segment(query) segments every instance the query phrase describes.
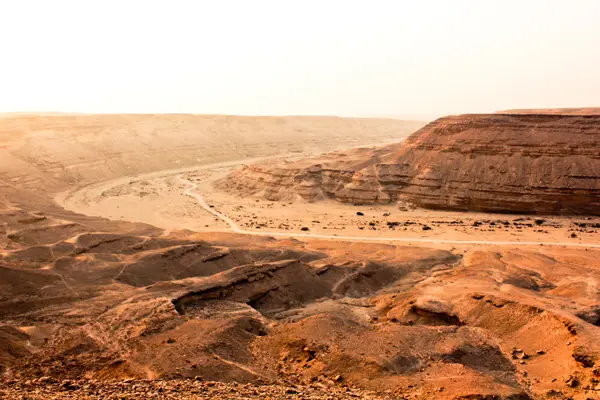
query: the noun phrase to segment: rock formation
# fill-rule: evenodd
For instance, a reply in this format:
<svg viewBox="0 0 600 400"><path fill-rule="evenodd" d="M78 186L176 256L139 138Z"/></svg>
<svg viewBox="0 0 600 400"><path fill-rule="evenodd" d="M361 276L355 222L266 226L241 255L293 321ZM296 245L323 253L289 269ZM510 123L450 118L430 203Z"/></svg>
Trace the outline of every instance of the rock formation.
<svg viewBox="0 0 600 400"><path fill-rule="evenodd" d="M427 208L495 212L554 214L600 214L600 116L532 115L513 115L492 114L451 116L438 119L416 132L403 143L375 149L361 149L347 153L334 153L317 158L295 162L249 165L216 184L220 188L245 195L257 195L272 200L288 200L296 198L312 201L322 198L333 198L339 201L356 204L387 203L401 201Z"/></svg>

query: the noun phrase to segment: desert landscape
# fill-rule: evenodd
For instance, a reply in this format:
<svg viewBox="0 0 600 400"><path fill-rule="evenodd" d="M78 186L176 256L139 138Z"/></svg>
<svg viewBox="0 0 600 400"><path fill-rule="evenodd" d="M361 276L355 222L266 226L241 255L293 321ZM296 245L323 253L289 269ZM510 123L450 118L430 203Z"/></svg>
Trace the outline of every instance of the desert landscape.
<svg viewBox="0 0 600 400"><path fill-rule="evenodd" d="M5 114L0 119L0 397L10 399L86 398L495 399L600 399L600 118L595 113L523 110L515 112L450 116L427 122L386 119L319 117L251 117L183 115L131 115Z"/></svg>
<svg viewBox="0 0 600 400"><path fill-rule="evenodd" d="M2 2L0 84L0 400L125 399L154 400L600 400L600 0L409 1L121 1L31 0Z"/></svg>

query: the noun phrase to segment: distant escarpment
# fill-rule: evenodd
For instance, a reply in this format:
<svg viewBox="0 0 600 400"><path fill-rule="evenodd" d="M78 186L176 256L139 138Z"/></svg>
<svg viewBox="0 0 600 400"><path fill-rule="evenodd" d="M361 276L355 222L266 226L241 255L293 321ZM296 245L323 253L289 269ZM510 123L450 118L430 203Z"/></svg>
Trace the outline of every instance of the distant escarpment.
<svg viewBox="0 0 600 400"><path fill-rule="evenodd" d="M330 151L342 147L350 147L368 143L388 142L396 137L406 136L423 126L423 122L378 118L346 118L323 116L249 116L170 114L82 114L78 115L60 114L0 114L0 197L4 196L6 188L32 191L38 195L62 192L75 186L79 187L132 175L206 164L236 161L241 159L270 156L287 152L297 153Z"/></svg>
<svg viewBox="0 0 600 400"><path fill-rule="evenodd" d="M217 187L242 196L257 196L276 201L300 199L311 201L327 198L354 204L390 203L400 201L426 208L476 211L551 214L600 214L600 115L525 115L492 114L451 116L438 119L416 132L404 142L374 149L358 149L343 153L338 152L295 162L275 162L246 166L217 183Z"/></svg>

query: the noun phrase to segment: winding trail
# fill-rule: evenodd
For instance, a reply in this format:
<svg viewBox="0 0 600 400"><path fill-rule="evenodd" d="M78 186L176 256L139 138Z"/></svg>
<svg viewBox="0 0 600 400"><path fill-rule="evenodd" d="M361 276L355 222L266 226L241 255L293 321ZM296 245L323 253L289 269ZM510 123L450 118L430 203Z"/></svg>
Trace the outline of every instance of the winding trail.
<svg viewBox="0 0 600 400"><path fill-rule="evenodd" d="M228 224L233 232L249 235L262 236L307 238L365 242L400 242L419 243L442 244L458 244L528 246L536 245L541 246L558 246L588 248L600 248L600 244L593 244L562 242L542 242L520 241L489 241L467 240L436 239L424 238L375 237L345 236L290 232L283 232L251 231L243 229L232 219L210 207L206 202L201 194L195 191L198 185L184 178L183 175L177 175L178 180L189 187L183 191L184 195L194 198L200 205L200 206L213 215Z"/></svg>
<svg viewBox="0 0 600 400"><path fill-rule="evenodd" d="M241 233L248 234L249 232L241 229L234 221L225 215L215 210L208 205L205 201L202 195L194 192L198 185L190 181L183 178L181 174L176 178L181 182L189 186L189 188L184 191L183 194L192 197L196 199L200 205L202 207L207 211L225 222L229 225L233 232L237 233Z"/></svg>

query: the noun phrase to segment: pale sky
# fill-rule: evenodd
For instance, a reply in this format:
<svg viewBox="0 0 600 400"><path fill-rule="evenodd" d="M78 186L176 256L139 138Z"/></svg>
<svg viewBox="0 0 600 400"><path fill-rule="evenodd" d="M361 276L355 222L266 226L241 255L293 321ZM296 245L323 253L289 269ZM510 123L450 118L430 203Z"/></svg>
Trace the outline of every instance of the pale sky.
<svg viewBox="0 0 600 400"><path fill-rule="evenodd" d="M360 116L433 116L471 112L490 112L505 108L600 106L600 0L398 0L394 1L280 0L139 1L135 0L0 0L0 112L20 111L217 113L222 114L294 114Z"/></svg>

